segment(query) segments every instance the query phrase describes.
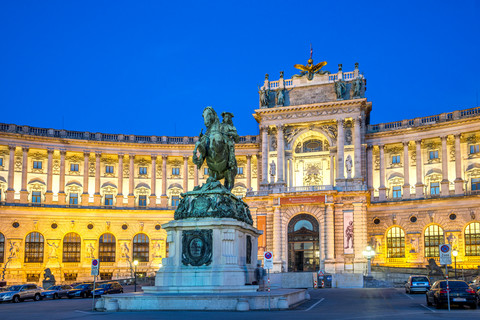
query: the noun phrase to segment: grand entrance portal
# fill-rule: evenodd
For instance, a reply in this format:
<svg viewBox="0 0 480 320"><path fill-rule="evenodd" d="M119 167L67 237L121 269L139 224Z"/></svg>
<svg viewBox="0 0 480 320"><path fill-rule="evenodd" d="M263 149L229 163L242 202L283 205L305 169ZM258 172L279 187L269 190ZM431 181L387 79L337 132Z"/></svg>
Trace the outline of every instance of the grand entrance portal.
<svg viewBox="0 0 480 320"><path fill-rule="evenodd" d="M290 222L288 226L288 250L289 254L288 259L288 272L317 271L319 264L319 226L317 221L313 216L306 214L301 214L294 217Z"/></svg>

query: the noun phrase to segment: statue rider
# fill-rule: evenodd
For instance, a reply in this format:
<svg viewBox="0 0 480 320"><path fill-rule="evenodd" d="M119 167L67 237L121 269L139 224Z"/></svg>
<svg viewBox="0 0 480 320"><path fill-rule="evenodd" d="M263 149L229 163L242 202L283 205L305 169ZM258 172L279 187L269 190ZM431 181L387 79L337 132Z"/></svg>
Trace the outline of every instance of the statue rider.
<svg viewBox="0 0 480 320"><path fill-rule="evenodd" d="M228 151L228 167L237 169L237 164L235 154L235 148L234 143L238 143L240 138L234 125L232 119L235 116L229 112L223 112L221 115L223 119L221 128L223 133L228 137L227 141L229 153Z"/></svg>

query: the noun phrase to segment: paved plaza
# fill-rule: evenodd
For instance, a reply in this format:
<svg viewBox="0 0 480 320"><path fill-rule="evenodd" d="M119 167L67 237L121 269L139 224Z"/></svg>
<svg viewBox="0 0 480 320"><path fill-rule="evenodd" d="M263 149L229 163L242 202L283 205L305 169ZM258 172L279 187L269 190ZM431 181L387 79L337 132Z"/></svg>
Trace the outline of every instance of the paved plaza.
<svg viewBox="0 0 480 320"><path fill-rule="evenodd" d="M112 313L91 311L92 299L76 299L46 300L38 302L28 301L16 304L10 303L0 303L0 316L1 320L18 319L46 319L50 320L63 319L100 319L104 320L113 319L117 320L126 319L189 319L202 320L227 319L231 320L244 319L373 319L454 319L476 318L480 316L480 310L472 310L467 307L453 307L451 311L444 309L438 310L425 306L425 294L406 295L403 289L391 288L383 288L379 289L327 289L309 290L312 299L290 310L282 311L216 312L182 311L172 311L120 312Z"/></svg>

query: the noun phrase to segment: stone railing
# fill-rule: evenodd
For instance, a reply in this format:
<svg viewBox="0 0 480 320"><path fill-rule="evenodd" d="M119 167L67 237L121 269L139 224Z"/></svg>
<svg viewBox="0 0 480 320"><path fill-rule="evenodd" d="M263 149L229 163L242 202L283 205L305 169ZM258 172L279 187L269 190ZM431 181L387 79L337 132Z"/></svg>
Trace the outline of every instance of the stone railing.
<svg viewBox="0 0 480 320"><path fill-rule="evenodd" d="M367 133L372 133L381 132L414 127L418 127L428 125L450 121L473 117L480 116L480 107L472 108L471 109L459 110L448 113L444 113L436 115L405 120L387 123L376 124L372 125L368 125Z"/></svg>
<svg viewBox="0 0 480 320"><path fill-rule="evenodd" d="M314 186L307 186L287 187L273 188L264 190L256 191L250 191L246 193L246 197L263 196L267 196L271 194L282 193L298 193L307 192L330 191L334 191L332 190L341 191L364 191L367 189L363 186L355 186L339 187L335 187L331 185L318 185Z"/></svg>
<svg viewBox="0 0 480 320"><path fill-rule="evenodd" d="M34 127L0 123L0 132L15 133L25 135L42 136L63 139L72 139L97 141L116 142L123 142L145 144L193 144L198 141L198 137L190 137L186 136L182 137L156 136L131 135L95 133L78 131L38 128ZM241 136L239 143L257 143L258 139L256 135Z"/></svg>
<svg viewBox="0 0 480 320"><path fill-rule="evenodd" d="M313 82L314 84L331 83L338 81L339 76L341 73L341 78L345 81L350 81L354 79L355 77L355 71L350 71L352 72L346 72L333 74L329 74L328 76L328 80L326 81L318 80L314 80ZM270 90L274 90L278 88L280 84L279 85L279 80L275 81L269 81L269 88ZM294 87L294 79L286 79L284 80L285 88L289 88Z"/></svg>

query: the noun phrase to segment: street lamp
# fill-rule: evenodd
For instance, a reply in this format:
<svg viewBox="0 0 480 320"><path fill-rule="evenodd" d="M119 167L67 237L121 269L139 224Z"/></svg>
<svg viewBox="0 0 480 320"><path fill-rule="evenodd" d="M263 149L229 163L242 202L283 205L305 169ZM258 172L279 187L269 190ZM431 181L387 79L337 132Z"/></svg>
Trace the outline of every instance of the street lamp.
<svg viewBox="0 0 480 320"><path fill-rule="evenodd" d="M138 260L134 260L133 262L134 266L134 292L136 292L137 280L137 270Z"/></svg>
<svg viewBox="0 0 480 320"><path fill-rule="evenodd" d="M363 256L367 258L368 276L369 277L371 277L371 260L375 255L376 254L374 250L373 250L371 246L367 246L365 251L364 249L363 253L362 251L363 255Z"/></svg>
<svg viewBox="0 0 480 320"><path fill-rule="evenodd" d="M452 252L453 257L454 256L455 271L454 275L455 273L455 279L457 279L457 271L456 260L458 253L458 252L455 248Z"/></svg>

